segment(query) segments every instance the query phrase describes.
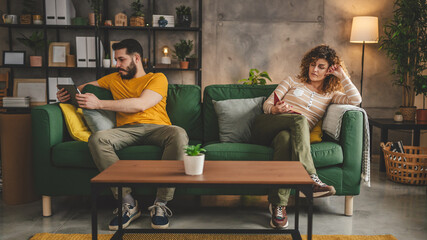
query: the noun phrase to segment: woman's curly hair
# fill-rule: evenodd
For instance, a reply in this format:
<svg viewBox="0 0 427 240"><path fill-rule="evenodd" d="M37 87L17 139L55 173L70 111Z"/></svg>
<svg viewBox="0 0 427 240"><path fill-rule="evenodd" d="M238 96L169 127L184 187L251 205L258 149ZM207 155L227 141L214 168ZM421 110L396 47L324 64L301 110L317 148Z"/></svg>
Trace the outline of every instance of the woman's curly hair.
<svg viewBox="0 0 427 240"><path fill-rule="evenodd" d="M326 45L320 45L315 47L306 53L303 58L301 62L300 69L300 73L297 77L304 83L311 83L309 76L309 68L311 63L315 62L319 59L324 59L328 62L329 66L337 64L341 65L341 66L349 77L347 70L344 65L336 54L335 50ZM331 74L325 77L321 91L323 93L331 93L335 91L343 91L343 88L340 79L335 76Z"/></svg>

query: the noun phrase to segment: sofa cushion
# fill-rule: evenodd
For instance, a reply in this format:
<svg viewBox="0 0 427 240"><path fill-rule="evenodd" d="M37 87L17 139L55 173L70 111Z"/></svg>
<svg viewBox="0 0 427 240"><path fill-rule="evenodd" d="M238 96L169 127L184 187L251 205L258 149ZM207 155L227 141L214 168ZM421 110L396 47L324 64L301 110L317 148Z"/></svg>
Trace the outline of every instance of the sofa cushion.
<svg viewBox="0 0 427 240"><path fill-rule="evenodd" d="M59 105L63 113L66 126L70 135L74 140L87 142L89 137L90 137L91 133L86 124L83 118L82 108L77 108L73 105L64 103L60 103Z"/></svg>
<svg viewBox="0 0 427 240"><path fill-rule="evenodd" d="M257 115L262 114L262 105L265 97L259 97L257 98L237 99L233 99L218 101L213 100L214 107L216 114L217 112L219 127L219 138L221 142L249 143L251 134L251 127L254 120Z"/></svg>
<svg viewBox="0 0 427 240"><path fill-rule="evenodd" d="M332 142L323 142L319 143L311 144L311 153L313 158L314 164L316 168L320 168L330 166L341 164L343 163L343 152L341 147L339 144Z"/></svg>
<svg viewBox="0 0 427 240"><path fill-rule="evenodd" d="M206 149L206 160L271 160L273 155L273 149L269 147L258 145L242 143L212 143L203 147Z"/></svg>
<svg viewBox="0 0 427 240"><path fill-rule="evenodd" d="M106 110L90 109L83 109L83 115L87 125L91 131L93 133L98 131L110 129L115 127L116 125L116 117L115 112Z"/></svg>
<svg viewBox="0 0 427 240"><path fill-rule="evenodd" d="M214 109L213 105L212 100L219 101L229 99L256 98L254 97L268 97L274 90L277 86L277 84L265 85L244 85L231 84L227 85L211 85L206 87L204 91L203 106L203 131L204 135L203 138L205 143L215 141L219 141L219 134L218 117Z"/></svg>

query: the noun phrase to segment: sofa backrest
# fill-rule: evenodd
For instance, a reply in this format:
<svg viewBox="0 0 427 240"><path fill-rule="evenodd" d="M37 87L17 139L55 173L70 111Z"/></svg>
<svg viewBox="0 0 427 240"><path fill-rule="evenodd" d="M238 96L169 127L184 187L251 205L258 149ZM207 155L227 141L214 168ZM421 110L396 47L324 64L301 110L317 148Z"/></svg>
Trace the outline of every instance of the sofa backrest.
<svg viewBox="0 0 427 240"><path fill-rule="evenodd" d="M202 141L203 136L202 117L201 92L200 87L196 85L188 85L170 84L168 87L168 93L166 109L172 123L185 129L190 139ZM110 91L102 88L91 85L86 85L82 93L91 92L103 100L112 100L113 98Z"/></svg>
<svg viewBox="0 0 427 240"><path fill-rule="evenodd" d="M272 93L277 86L277 84L267 85L254 85L231 84L225 85L211 85L206 87L204 91L203 104L203 123L204 133L203 142L205 143L219 141L219 135L218 118L213 105L212 100L219 101L229 99L240 99L260 97L264 96L267 97Z"/></svg>

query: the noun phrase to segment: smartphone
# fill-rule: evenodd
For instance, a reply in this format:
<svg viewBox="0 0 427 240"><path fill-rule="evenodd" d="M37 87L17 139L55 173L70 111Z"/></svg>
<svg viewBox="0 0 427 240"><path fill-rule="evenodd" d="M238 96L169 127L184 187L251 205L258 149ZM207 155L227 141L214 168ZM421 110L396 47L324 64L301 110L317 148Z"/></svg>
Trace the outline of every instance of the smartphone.
<svg viewBox="0 0 427 240"><path fill-rule="evenodd" d="M279 101L280 103L280 100L275 91L274 94L274 107Z"/></svg>
<svg viewBox="0 0 427 240"><path fill-rule="evenodd" d="M57 87L60 91L63 87L70 95L70 100L66 103L69 103L77 107L78 107L78 104L75 96L77 95L75 94L81 94L80 90L74 85L66 84L58 84Z"/></svg>

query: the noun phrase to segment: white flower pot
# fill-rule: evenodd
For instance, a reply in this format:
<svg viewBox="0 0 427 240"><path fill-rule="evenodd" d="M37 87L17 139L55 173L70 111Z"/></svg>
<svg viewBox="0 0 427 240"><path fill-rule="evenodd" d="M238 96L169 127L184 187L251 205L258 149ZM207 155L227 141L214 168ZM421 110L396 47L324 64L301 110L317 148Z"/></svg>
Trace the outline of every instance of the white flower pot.
<svg viewBox="0 0 427 240"><path fill-rule="evenodd" d="M106 68L110 68L111 62L111 60L109 59L103 59L103 67Z"/></svg>
<svg viewBox="0 0 427 240"><path fill-rule="evenodd" d="M403 116L401 115L394 115L394 121L398 122L402 122L403 120Z"/></svg>
<svg viewBox="0 0 427 240"><path fill-rule="evenodd" d="M184 158L184 162L185 174L190 175L201 175L203 172L204 163L205 155L203 154L201 154L197 156L193 156L185 155Z"/></svg>

